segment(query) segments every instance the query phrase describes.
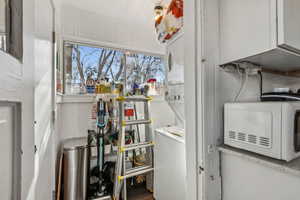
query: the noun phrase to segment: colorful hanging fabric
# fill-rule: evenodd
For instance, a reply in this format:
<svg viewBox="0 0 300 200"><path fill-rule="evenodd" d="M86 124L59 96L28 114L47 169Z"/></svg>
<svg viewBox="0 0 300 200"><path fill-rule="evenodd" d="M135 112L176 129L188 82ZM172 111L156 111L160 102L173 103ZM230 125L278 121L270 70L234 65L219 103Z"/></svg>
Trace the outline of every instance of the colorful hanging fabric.
<svg viewBox="0 0 300 200"><path fill-rule="evenodd" d="M183 26L183 0L172 0L167 9L164 9L163 5L157 5L155 9L156 17L155 25L157 34L158 36L158 40L163 43L164 43L171 39Z"/></svg>

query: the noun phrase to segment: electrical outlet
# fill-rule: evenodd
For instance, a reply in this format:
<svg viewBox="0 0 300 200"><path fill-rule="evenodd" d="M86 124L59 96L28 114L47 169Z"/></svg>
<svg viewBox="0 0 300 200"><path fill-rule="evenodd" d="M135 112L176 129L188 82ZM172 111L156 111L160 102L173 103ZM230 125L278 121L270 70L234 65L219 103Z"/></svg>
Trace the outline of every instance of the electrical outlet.
<svg viewBox="0 0 300 200"><path fill-rule="evenodd" d="M243 69L245 73L247 73L249 76L256 75L262 70L260 66L247 62L241 62L243 63L239 63L239 68Z"/></svg>
<svg viewBox="0 0 300 200"><path fill-rule="evenodd" d="M214 145L210 144L209 146L208 144L208 153L213 153L215 148L214 149Z"/></svg>
<svg viewBox="0 0 300 200"><path fill-rule="evenodd" d="M261 68L257 67L255 68L248 68L246 69L247 73L249 76L256 75L261 71Z"/></svg>

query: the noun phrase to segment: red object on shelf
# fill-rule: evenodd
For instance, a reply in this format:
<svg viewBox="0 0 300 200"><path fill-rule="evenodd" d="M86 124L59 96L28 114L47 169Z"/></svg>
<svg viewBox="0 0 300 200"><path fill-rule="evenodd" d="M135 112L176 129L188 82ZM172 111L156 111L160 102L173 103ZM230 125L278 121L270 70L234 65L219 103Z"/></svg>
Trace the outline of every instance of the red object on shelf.
<svg viewBox="0 0 300 200"><path fill-rule="evenodd" d="M146 82L149 83L153 83L157 81L157 80L153 78L154 79L150 79Z"/></svg>
<svg viewBox="0 0 300 200"><path fill-rule="evenodd" d="M125 109L124 113L125 111L124 115L127 117L131 117L134 116L134 110L132 109Z"/></svg>
<svg viewBox="0 0 300 200"><path fill-rule="evenodd" d="M127 117L133 117L134 115L134 108L132 104L128 103L129 104L125 104L124 115Z"/></svg>

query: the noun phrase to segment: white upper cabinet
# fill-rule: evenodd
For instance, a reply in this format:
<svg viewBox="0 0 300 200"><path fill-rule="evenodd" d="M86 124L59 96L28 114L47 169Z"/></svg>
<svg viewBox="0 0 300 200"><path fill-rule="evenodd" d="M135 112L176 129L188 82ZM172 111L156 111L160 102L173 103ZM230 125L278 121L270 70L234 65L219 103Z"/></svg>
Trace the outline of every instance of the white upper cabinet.
<svg viewBox="0 0 300 200"><path fill-rule="evenodd" d="M221 64L224 64L236 61L248 61L274 70L287 71L300 70L300 0L220 0L220 30Z"/></svg>
<svg viewBox="0 0 300 200"><path fill-rule="evenodd" d="M300 5L300 1L298 0L278 0L278 45L296 52L300 53L300 11L299 13Z"/></svg>

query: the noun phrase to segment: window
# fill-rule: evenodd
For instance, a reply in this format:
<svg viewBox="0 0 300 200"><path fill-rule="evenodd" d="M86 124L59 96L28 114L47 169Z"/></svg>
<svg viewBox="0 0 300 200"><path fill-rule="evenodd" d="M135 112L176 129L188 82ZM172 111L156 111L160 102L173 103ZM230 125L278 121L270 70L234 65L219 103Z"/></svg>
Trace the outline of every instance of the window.
<svg viewBox="0 0 300 200"><path fill-rule="evenodd" d="M80 44L72 42L64 42L64 88L63 90L65 94L74 94L95 93L88 88L91 84L103 81L112 85L113 84L124 83L126 79L126 91L131 91L132 88L149 84L153 87L153 82L155 86L153 93L153 95L158 94L162 95L165 81L165 68L163 56L152 55L124 50L102 47L98 47L90 45ZM57 90L61 89L59 85L61 85L61 81L58 77Z"/></svg>
<svg viewBox="0 0 300 200"><path fill-rule="evenodd" d="M6 4L5 0L0 0L0 50L5 51L6 51Z"/></svg>
<svg viewBox="0 0 300 200"><path fill-rule="evenodd" d="M6 34L0 32L0 50L5 51L6 51Z"/></svg>

